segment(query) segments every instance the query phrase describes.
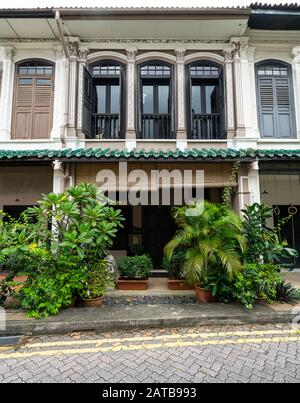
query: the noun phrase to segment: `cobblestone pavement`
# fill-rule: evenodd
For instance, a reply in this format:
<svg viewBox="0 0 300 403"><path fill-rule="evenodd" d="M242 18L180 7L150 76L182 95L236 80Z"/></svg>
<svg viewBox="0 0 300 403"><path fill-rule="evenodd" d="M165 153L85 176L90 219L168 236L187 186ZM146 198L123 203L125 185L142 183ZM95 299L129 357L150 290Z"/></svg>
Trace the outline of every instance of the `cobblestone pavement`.
<svg viewBox="0 0 300 403"><path fill-rule="evenodd" d="M300 334L289 326L265 325L266 326L202 327L167 329L157 329L129 332L116 332L109 334L78 333L66 336L56 336L27 338L20 346L0 348L0 382L112 382L229 382L300 382Z"/></svg>

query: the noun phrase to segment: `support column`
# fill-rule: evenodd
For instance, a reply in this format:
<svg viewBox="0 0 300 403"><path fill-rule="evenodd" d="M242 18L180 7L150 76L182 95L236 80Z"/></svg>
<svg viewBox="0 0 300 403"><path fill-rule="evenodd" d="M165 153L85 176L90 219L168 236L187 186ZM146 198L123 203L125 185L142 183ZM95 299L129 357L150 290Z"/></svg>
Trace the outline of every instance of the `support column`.
<svg viewBox="0 0 300 403"><path fill-rule="evenodd" d="M232 65L233 61L232 57L233 49L231 48L227 48L223 50L225 65L225 74L226 108L226 118L227 134L227 138L230 139L235 136L235 121L234 104L233 81L233 69Z"/></svg>
<svg viewBox="0 0 300 403"><path fill-rule="evenodd" d="M137 49L127 49L127 70L126 74L127 90L127 100L126 123L126 143L125 145L126 149L131 150L136 148L136 127L135 104L135 92L136 94L135 88L136 76L135 72L136 68L136 57Z"/></svg>
<svg viewBox="0 0 300 403"><path fill-rule="evenodd" d="M257 125L254 121L254 108L256 96L255 91L254 64L253 62L254 48L249 48L248 43L248 38L231 38L231 42L233 46L233 65L234 87L235 113L236 137L231 141L234 148L257 148L257 142L258 136ZM251 67L251 63L249 66L249 54L252 55L252 70Z"/></svg>
<svg viewBox="0 0 300 403"><path fill-rule="evenodd" d="M0 140L11 140L11 125L12 105L12 101L14 78L14 74L13 51L13 47L9 46L4 47L0 48L0 59L2 60L3 68L2 81L0 103Z"/></svg>
<svg viewBox="0 0 300 403"><path fill-rule="evenodd" d="M64 167L62 162L58 160L55 160L53 163L53 193L57 193L56 194L64 192L65 188L65 178Z"/></svg>
<svg viewBox="0 0 300 403"><path fill-rule="evenodd" d="M292 61L293 77L294 97L295 107L296 127L297 139L300 139L300 46L297 46L292 49L292 53L293 59Z"/></svg>
<svg viewBox="0 0 300 403"><path fill-rule="evenodd" d="M77 88L78 66L77 60L78 52L78 41L74 40L73 42L70 42L69 47L69 94L68 120L68 126L67 137L76 137L76 117L77 107L76 109L77 101Z"/></svg>
<svg viewBox="0 0 300 403"><path fill-rule="evenodd" d="M259 176L259 165L258 161L255 161L250 164L249 169L248 179L249 195L249 203L251 204L256 203L260 203L261 201L260 183Z"/></svg>
<svg viewBox="0 0 300 403"><path fill-rule="evenodd" d="M177 122L176 145L178 149L184 151L187 147L187 135L185 105L185 98L186 100L185 93L185 49L176 49L175 52L176 56L177 78Z"/></svg>
<svg viewBox="0 0 300 403"><path fill-rule="evenodd" d="M64 77L64 57L61 45L54 48L56 58L55 61L55 77L54 94L53 117L53 124L51 134L51 139L56 140L60 142L61 138L61 132L64 122L64 109L66 93L65 94Z"/></svg>
<svg viewBox="0 0 300 403"><path fill-rule="evenodd" d="M89 49L80 47L79 51L78 52L78 102L77 117L78 115L77 124L77 130L82 133L82 126L83 98L83 71L84 67L87 67L87 57L89 53ZM83 138L86 136L82 136Z"/></svg>

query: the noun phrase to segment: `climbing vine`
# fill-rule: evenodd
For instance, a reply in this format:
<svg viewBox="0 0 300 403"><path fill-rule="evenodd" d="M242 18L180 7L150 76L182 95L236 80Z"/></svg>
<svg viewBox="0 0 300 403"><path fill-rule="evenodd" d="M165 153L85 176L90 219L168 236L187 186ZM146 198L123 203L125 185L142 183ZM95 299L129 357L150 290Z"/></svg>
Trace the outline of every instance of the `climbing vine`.
<svg viewBox="0 0 300 403"><path fill-rule="evenodd" d="M234 183L236 182L237 175L242 162L241 160L237 160L233 165L230 176L229 177L229 184L225 186L222 196L222 204L227 207L231 207L231 196L233 192L234 187Z"/></svg>

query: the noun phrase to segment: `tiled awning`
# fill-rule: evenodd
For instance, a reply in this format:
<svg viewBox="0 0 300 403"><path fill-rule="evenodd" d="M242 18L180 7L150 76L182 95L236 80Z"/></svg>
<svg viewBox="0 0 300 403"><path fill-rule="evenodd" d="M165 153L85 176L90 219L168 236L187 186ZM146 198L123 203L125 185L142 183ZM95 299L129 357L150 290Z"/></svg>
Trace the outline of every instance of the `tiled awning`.
<svg viewBox="0 0 300 403"><path fill-rule="evenodd" d="M135 160L195 160L199 161L204 160L235 160L239 159L244 160L262 159L266 160L271 159L290 159L295 160L300 159L300 149L294 150L265 150L243 149L238 150L230 149L198 149L194 148L183 151L177 150L144 150L144 149L129 151L125 149L99 148L84 148L79 149L71 149L51 150L47 149L31 150L0 150L0 161L19 160L45 160L52 161L57 159L69 161L92 160L126 159Z"/></svg>

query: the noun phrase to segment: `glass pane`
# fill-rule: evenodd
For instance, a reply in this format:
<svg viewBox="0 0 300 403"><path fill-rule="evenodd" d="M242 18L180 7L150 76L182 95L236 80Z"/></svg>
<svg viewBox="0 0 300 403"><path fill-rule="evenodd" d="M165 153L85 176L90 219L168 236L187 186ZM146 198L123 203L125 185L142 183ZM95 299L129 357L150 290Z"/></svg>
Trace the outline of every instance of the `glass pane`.
<svg viewBox="0 0 300 403"><path fill-rule="evenodd" d="M26 78L20 78L19 80L19 84L24 85L31 85L32 83L32 78L24 79Z"/></svg>
<svg viewBox="0 0 300 403"><path fill-rule="evenodd" d="M119 85L112 85L111 88L111 98L110 113L119 113L120 105L120 89Z"/></svg>
<svg viewBox="0 0 300 403"><path fill-rule="evenodd" d="M169 111L169 86L167 85L159 85L158 88L158 113L168 113Z"/></svg>
<svg viewBox="0 0 300 403"><path fill-rule="evenodd" d="M198 85L193 85L192 88L192 113L201 113L202 109L201 100L201 87Z"/></svg>
<svg viewBox="0 0 300 403"><path fill-rule="evenodd" d="M50 86L51 84L51 79L36 79L36 84L39 85L46 86Z"/></svg>
<svg viewBox="0 0 300 403"><path fill-rule="evenodd" d="M205 90L206 108L206 113L213 113L217 112L217 101L216 86L205 86Z"/></svg>
<svg viewBox="0 0 300 403"><path fill-rule="evenodd" d="M147 85L143 85L143 113L153 113L153 86Z"/></svg>
<svg viewBox="0 0 300 403"><path fill-rule="evenodd" d="M106 97L106 86L102 85L98 85L97 87L96 85L97 103L96 113L105 113Z"/></svg>

